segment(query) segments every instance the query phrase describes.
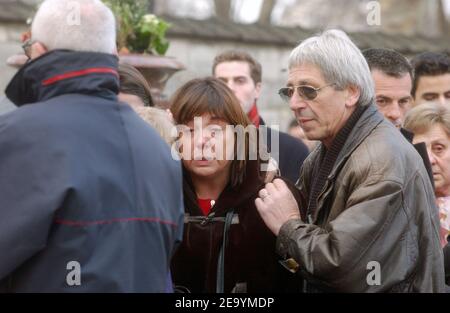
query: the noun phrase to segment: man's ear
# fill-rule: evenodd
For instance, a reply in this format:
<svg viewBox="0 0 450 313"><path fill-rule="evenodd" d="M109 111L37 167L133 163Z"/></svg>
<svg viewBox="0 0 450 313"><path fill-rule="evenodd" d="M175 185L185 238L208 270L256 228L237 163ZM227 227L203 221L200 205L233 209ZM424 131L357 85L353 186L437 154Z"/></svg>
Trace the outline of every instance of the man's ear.
<svg viewBox="0 0 450 313"><path fill-rule="evenodd" d="M261 86L262 86L261 82L257 82L259 83L256 83L255 88L255 100L258 100L260 96L261 92Z"/></svg>
<svg viewBox="0 0 450 313"><path fill-rule="evenodd" d="M31 58L31 59L35 59L47 53L48 51L48 49L40 42L35 42L32 47Z"/></svg>
<svg viewBox="0 0 450 313"><path fill-rule="evenodd" d="M354 107L358 102L360 98L361 93L359 88L355 86L351 85L346 88L347 90L346 102L345 103L346 107Z"/></svg>

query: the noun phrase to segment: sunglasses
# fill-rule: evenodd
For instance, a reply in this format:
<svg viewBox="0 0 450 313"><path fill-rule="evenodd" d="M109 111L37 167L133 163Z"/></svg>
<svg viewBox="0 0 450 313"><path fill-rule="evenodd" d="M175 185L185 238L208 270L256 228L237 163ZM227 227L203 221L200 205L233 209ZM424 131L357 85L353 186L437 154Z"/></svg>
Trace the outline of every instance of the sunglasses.
<svg viewBox="0 0 450 313"><path fill-rule="evenodd" d="M30 59L31 57L31 48L34 43L36 43L36 41L29 39L23 43L22 47L26 56Z"/></svg>
<svg viewBox="0 0 450 313"><path fill-rule="evenodd" d="M323 89L327 87L335 85L335 83L331 83L333 84L326 85L319 88L315 88L311 86L305 85L296 86L288 87L281 88L278 92L283 101L288 102L289 102L292 97L293 96L295 91L297 91L298 96L305 100L313 100L318 96L318 92Z"/></svg>

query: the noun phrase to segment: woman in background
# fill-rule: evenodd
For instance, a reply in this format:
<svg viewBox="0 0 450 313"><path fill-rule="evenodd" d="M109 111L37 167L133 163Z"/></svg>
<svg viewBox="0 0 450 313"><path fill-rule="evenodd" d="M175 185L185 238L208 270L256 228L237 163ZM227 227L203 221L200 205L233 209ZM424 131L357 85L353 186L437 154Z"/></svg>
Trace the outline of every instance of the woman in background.
<svg viewBox="0 0 450 313"><path fill-rule="evenodd" d="M130 105L136 113L153 127L170 146L173 143L175 139L172 135L172 129L174 126L170 114L164 110L154 107L154 104L150 90L151 90L149 85L141 73L134 67L126 63L120 63L119 66L120 90L118 97L120 101L124 102Z"/></svg>
<svg viewBox="0 0 450 313"><path fill-rule="evenodd" d="M432 169L435 188L435 194L440 216L441 226L441 244L444 250L444 261L446 272L446 283L450 284L450 248L449 244L450 226L450 108L436 103L427 103L414 107L407 115L405 119L404 128L414 133L414 144L420 142L425 142Z"/></svg>
<svg viewBox="0 0 450 313"><path fill-rule="evenodd" d="M152 98L150 86L144 77L136 68L129 64L121 62L118 69L120 82L120 89L119 98L120 100L129 104L133 107L139 107L143 106L148 107L154 107L154 103Z"/></svg>

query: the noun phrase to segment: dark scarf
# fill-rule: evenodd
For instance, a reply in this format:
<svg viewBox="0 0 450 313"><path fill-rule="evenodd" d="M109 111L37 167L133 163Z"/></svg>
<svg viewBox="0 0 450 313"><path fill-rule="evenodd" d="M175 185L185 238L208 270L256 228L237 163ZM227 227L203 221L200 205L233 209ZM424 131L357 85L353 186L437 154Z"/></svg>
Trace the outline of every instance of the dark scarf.
<svg viewBox="0 0 450 313"><path fill-rule="evenodd" d="M359 106L359 104L342 129L338 132L329 149L327 149L323 144L321 149L319 164L316 164L314 168L314 172L307 213L308 215L314 216L317 208L317 200L325 185L326 181L334 166L338 156L342 149L352 130L368 106Z"/></svg>

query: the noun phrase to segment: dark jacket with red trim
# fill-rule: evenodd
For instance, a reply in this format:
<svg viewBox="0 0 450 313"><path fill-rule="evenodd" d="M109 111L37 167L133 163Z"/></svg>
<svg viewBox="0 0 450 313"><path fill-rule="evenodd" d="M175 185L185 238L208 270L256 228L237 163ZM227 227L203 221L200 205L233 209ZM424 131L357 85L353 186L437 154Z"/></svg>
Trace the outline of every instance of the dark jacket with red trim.
<svg viewBox="0 0 450 313"><path fill-rule="evenodd" d="M229 230L228 244L225 250L224 283L224 292L282 292L286 291L295 292L300 290L298 279L281 265L275 250L276 238L266 226L258 213L254 203L259 191L264 185L263 179L264 173L259 171L258 161L249 161L244 182L239 187L234 189L229 186L225 189L217 200L209 215L205 217L197 203L197 198L189 174L185 171L184 194L186 215L183 241L173 258L172 265L172 270L174 285L183 290L182 286L195 293L216 292L217 265L220 248L222 244L224 224L223 218L229 210L234 210L234 218ZM295 194L298 194L294 186L288 183Z"/></svg>
<svg viewBox="0 0 450 313"><path fill-rule="evenodd" d="M173 159L166 143L128 106L117 101L118 84L117 59L114 55L59 50L51 52L31 62L21 69L7 88L7 96L21 108L0 117L0 290L10 292L165 292L170 260L177 243L181 240L183 223L182 182L181 164Z"/></svg>

